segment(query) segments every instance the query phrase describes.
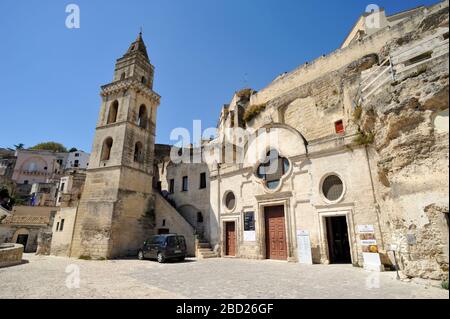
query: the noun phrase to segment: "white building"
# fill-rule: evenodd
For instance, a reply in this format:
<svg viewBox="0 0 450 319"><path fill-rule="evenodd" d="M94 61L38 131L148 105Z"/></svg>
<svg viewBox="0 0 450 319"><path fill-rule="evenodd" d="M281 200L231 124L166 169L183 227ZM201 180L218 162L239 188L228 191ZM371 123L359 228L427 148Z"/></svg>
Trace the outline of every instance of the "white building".
<svg viewBox="0 0 450 319"><path fill-rule="evenodd" d="M89 162L90 154L80 150L70 152L67 159L65 169L87 169Z"/></svg>

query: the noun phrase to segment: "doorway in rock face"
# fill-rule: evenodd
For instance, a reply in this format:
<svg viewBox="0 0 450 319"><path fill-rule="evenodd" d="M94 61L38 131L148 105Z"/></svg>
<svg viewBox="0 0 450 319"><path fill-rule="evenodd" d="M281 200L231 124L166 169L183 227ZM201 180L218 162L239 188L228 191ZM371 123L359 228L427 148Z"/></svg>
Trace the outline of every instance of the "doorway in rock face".
<svg viewBox="0 0 450 319"><path fill-rule="evenodd" d="M326 227L328 243L328 247L330 263L351 263L351 256L346 216L334 216L332 217L326 217Z"/></svg>
<svg viewBox="0 0 450 319"><path fill-rule="evenodd" d="M22 244L24 246L24 250L25 250L28 239L28 234L21 234L17 236L17 238L16 243L18 244Z"/></svg>

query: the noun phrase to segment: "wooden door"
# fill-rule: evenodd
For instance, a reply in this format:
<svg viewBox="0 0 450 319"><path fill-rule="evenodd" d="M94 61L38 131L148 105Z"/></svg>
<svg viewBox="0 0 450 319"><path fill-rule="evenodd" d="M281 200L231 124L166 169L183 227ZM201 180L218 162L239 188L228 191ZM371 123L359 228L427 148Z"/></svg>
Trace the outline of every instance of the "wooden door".
<svg viewBox="0 0 450 319"><path fill-rule="evenodd" d="M265 208L265 214L266 248L266 258L268 259L287 260L287 249L286 234L285 225L284 206L270 206Z"/></svg>
<svg viewBox="0 0 450 319"><path fill-rule="evenodd" d="M226 236L226 240L225 255L228 256L235 256L236 252L236 238L235 223L233 222L226 222L225 225Z"/></svg>

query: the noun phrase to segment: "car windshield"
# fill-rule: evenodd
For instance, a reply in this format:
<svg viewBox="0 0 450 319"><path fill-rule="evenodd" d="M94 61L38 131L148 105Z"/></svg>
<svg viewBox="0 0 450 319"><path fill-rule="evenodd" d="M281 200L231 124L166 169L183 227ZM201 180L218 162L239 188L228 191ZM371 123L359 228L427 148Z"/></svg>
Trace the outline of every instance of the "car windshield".
<svg viewBox="0 0 450 319"><path fill-rule="evenodd" d="M184 237L180 236L171 236L167 238L167 245L170 246L176 246L178 245L183 247L185 244Z"/></svg>

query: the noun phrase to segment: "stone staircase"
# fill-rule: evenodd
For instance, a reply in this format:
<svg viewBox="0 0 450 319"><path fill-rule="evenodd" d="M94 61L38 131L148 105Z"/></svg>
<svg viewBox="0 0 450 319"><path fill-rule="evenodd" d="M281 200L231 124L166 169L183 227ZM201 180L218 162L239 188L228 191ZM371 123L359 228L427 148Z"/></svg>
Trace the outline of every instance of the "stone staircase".
<svg viewBox="0 0 450 319"><path fill-rule="evenodd" d="M219 257L217 253L213 251L212 247L211 247L210 243L205 240L199 239L201 240L197 240L196 245L196 257L199 259L215 258Z"/></svg>
<svg viewBox="0 0 450 319"><path fill-rule="evenodd" d="M217 253L213 250L209 242L202 238L197 238L195 241L195 256L199 259L215 258L219 257ZM167 196L158 191L158 196L165 201L166 204L171 206L185 222L189 224L192 228L194 232L198 234L198 229L193 225L178 211L177 207L176 202Z"/></svg>

